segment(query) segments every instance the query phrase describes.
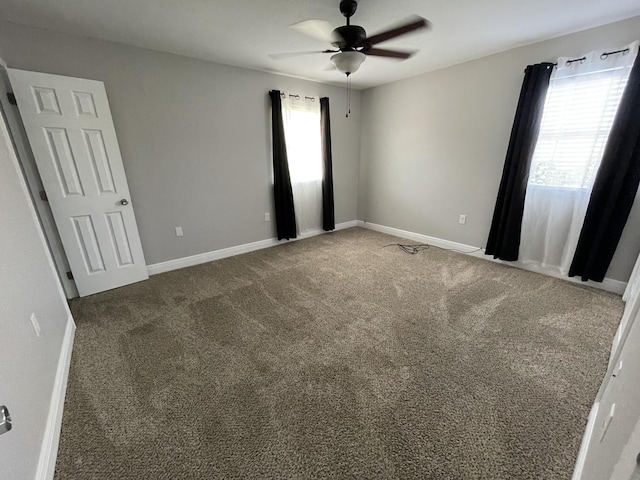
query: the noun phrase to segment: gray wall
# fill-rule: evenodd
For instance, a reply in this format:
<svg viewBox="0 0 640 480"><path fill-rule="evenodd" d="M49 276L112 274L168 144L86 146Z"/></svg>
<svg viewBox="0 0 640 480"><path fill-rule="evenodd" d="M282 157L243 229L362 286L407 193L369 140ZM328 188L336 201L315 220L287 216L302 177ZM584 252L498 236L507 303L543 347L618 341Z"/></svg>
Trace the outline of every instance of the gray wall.
<svg viewBox="0 0 640 480"><path fill-rule="evenodd" d="M620 46L640 38L640 16L628 20L505 52L394 83L364 91L362 98L362 144L359 188L358 219L484 248L487 238L511 128L526 65L546 61L554 61L559 56L576 56L592 50ZM634 208L607 276L614 279L627 281L640 248L640 208ZM467 225L458 225L459 214L467 214Z"/></svg>
<svg viewBox="0 0 640 480"><path fill-rule="evenodd" d="M70 313L52 264L16 160L12 156L9 139L3 126L0 131L0 255L0 354L0 404L8 407L14 423L13 429L0 437L0 478L13 479L34 478L41 452L63 339ZM36 315L41 330L38 338L30 320L32 312Z"/></svg>
<svg viewBox="0 0 640 480"><path fill-rule="evenodd" d="M99 80L105 83L119 140L147 263L150 264L275 237L275 222L264 222L264 213L269 212L274 220L271 181L270 109L267 93L270 89L331 97L331 111L336 223L356 220L358 169L360 150L360 94L356 91L352 99L352 116L347 120L343 114L346 89L292 78L220 65L113 43L71 36L0 22L0 56L6 60L9 67ZM184 237L175 236L174 226L183 226Z"/></svg>
<svg viewBox="0 0 640 480"><path fill-rule="evenodd" d="M619 46L638 38L640 16L625 21L494 55L355 94L350 119L344 119L344 89L277 75L224 66L103 41L75 37L0 22L0 54L12 67L101 80L106 84L148 264L155 263L274 237L274 223L264 223L264 212L272 212L268 90L274 88L313 95L328 95L332 101L332 118L336 221L363 220L476 246L484 246L488 232L523 73L526 64L553 60L560 55L577 55L593 49ZM640 247L640 209L634 209L608 276L626 281ZM175 237L174 226L183 226L185 237ZM465 227L457 223L459 213L468 215Z"/></svg>

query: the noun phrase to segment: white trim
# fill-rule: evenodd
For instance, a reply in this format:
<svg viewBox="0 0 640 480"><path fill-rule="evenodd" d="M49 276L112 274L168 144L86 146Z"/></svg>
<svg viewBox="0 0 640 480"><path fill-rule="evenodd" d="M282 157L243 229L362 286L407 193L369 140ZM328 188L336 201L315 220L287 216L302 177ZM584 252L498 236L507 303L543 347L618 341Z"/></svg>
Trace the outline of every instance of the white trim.
<svg viewBox="0 0 640 480"><path fill-rule="evenodd" d="M35 478L39 480L50 480L54 478L56 460L59 443L63 412L64 403L69 372L73 343L76 327L73 318L69 315L66 327L61 349L49 410L46 428L44 433L41 451L38 466L37 473Z"/></svg>
<svg viewBox="0 0 640 480"><path fill-rule="evenodd" d="M237 255L254 251L279 245L288 242L285 240L279 241L275 238L270 238L264 240L217 250L182 258L167 261L147 266L149 276L201 264ZM318 235L328 233L321 229L308 231L289 241L299 240L312 237ZM341 230L357 226L357 220L337 224L334 231Z"/></svg>
<svg viewBox="0 0 640 480"><path fill-rule="evenodd" d="M582 439L580 448L572 476L572 480L581 480L583 471L586 460L588 449L595 426L595 423L599 407L599 402L594 402L589 414L587 423L584 435Z"/></svg>
<svg viewBox="0 0 640 480"><path fill-rule="evenodd" d="M519 261L513 262L507 262L485 255L484 248L472 246L434 237L367 222L358 220L357 225L361 227L435 246L441 248L455 251L508 266L522 269L561 279L569 282L592 287L617 294L622 295L628 283L606 277L602 283L590 281L584 282L576 278L564 276L553 269L525 263Z"/></svg>
<svg viewBox="0 0 640 480"><path fill-rule="evenodd" d="M358 221L358 226L383 233L400 237L405 238L445 249L452 249L459 250L465 254L465 250L470 252L469 254L473 255L472 250L476 250L480 247L475 247L451 241L416 233L385 226L363 221Z"/></svg>

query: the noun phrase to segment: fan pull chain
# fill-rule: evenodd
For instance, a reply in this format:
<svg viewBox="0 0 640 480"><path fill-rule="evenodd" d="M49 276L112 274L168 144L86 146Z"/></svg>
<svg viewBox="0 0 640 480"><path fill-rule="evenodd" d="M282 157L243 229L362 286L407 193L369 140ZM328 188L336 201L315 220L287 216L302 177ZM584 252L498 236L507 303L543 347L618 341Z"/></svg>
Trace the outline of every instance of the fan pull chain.
<svg viewBox="0 0 640 480"><path fill-rule="evenodd" d="M346 117L348 118L351 112L350 108L351 96L351 79L349 74L347 74L347 104L346 106L347 110Z"/></svg>
<svg viewBox="0 0 640 480"><path fill-rule="evenodd" d="M351 110L350 108L351 104L352 86L352 81L350 75L348 78L348 90L349 94L348 103L348 112L349 116L351 114Z"/></svg>

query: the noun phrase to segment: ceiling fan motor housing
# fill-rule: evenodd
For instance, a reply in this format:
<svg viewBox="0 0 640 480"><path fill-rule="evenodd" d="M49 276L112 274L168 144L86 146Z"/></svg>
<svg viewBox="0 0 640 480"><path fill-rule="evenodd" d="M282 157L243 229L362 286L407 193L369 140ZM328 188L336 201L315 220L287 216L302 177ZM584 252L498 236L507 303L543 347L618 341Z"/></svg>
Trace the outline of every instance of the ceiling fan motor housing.
<svg viewBox="0 0 640 480"><path fill-rule="evenodd" d="M352 50L364 46L364 42L366 38L366 31L361 26L353 25L346 25L338 27L333 31L332 36L335 40L332 44L342 50Z"/></svg>

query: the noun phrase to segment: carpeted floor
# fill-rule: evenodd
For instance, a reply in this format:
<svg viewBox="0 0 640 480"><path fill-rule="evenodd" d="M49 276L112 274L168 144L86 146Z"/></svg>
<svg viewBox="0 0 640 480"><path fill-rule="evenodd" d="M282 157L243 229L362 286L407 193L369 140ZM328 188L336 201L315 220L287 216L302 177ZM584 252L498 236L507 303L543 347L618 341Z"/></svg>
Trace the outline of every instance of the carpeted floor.
<svg viewBox="0 0 640 480"><path fill-rule="evenodd" d="M315 478L410 479L570 479L590 406L605 372L610 345L624 305L618 296L433 247L412 256L386 244L400 241L395 237L355 228L152 277L144 282L71 302L77 328L56 473L56 479L311 479Z"/></svg>

